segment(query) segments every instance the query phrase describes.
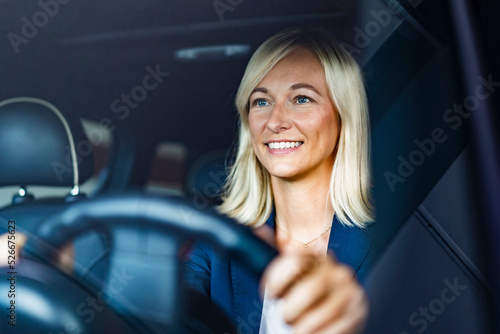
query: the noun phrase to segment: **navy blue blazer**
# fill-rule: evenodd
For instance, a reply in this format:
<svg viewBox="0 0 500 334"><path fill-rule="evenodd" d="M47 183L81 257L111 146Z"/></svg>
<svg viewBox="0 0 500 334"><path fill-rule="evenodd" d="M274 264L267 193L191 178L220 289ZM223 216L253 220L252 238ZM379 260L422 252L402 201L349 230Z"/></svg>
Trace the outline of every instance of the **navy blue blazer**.
<svg viewBox="0 0 500 334"><path fill-rule="evenodd" d="M263 303L258 291L259 277L228 257L222 256L205 244L197 244L192 250L185 267L185 273L188 286L207 296L214 303L219 306L222 310L236 326L239 333L259 333ZM338 260L352 268L362 283L368 269L368 263L367 256L372 244L371 238L362 230L356 227L347 227L341 224L335 216L333 220L328 247L334 253ZM274 212L265 223L274 230Z"/></svg>

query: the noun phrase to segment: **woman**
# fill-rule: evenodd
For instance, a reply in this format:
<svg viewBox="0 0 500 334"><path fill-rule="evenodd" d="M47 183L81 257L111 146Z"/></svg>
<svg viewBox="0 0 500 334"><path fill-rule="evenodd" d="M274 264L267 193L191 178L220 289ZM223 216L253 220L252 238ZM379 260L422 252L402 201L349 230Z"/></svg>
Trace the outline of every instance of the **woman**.
<svg viewBox="0 0 500 334"><path fill-rule="evenodd" d="M260 46L249 62L237 93L236 104L240 119L239 140L236 158L230 172L219 211L255 229L262 234L267 225L280 255L266 270L260 284L264 299L263 305L258 293L258 279L230 260L219 258L209 247L199 246L194 250L188 263L188 279L192 287L206 294L235 321L239 330L245 333L271 333L290 332L301 333L353 333L361 331L368 312L367 298L353 274L362 278L367 268L366 258L371 242L364 230L372 220L372 207L370 203L369 140L369 127L366 97L360 69L350 55L327 33L318 29L286 31L271 37ZM275 312L278 307L283 319Z"/></svg>

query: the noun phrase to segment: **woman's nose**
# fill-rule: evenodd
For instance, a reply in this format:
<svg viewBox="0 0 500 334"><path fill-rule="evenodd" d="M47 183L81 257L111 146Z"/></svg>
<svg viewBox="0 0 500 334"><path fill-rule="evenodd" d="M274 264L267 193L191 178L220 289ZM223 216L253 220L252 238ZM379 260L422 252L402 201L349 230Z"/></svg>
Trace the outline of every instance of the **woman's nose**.
<svg viewBox="0 0 500 334"><path fill-rule="evenodd" d="M290 128L292 123L289 117L290 116L287 110L286 106L279 104L275 104L272 109L269 117L267 123L266 127L272 132L277 133L281 131L286 130Z"/></svg>

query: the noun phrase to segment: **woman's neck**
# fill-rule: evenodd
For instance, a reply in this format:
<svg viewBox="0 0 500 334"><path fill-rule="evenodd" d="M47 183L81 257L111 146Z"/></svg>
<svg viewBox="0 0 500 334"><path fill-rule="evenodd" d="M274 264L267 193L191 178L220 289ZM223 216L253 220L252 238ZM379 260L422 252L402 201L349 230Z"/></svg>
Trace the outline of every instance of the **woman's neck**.
<svg viewBox="0 0 500 334"><path fill-rule="evenodd" d="M312 178L290 181L272 177L271 182L273 191L276 216L276 223L281 229L285 231L294 239L301 241L306 242L315 238L331 225L334 213L329 196L329 179L321 178Z"/></svg>

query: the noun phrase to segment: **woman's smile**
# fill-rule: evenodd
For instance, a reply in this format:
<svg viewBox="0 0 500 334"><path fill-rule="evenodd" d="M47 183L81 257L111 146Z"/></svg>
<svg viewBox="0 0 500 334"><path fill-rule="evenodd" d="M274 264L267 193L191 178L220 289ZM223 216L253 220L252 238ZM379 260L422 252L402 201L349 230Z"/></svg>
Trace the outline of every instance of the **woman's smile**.
<svg viewBox="0 0 500 334"><path fill-rule="evenodd" d="M265 145L267 146L270 153L276 155L282 155L291 153L297 150L304 143L301 141L296 141L288 140L284 139L286 140L268 141Z"/></svg>

